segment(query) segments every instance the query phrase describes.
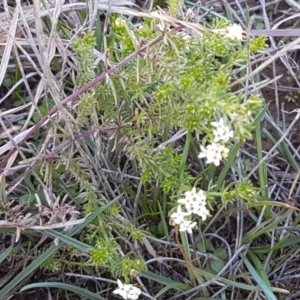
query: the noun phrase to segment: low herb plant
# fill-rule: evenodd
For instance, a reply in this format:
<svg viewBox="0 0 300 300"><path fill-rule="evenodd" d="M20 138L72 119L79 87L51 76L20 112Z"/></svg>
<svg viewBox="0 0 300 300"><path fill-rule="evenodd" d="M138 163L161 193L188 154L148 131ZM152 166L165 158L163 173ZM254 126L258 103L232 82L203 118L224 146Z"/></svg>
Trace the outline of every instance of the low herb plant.
<svg viewBox="0 0 300 300"><path fill-rule="evenodd" d="M263 37L247 39L240 26L225 20L213 20L211 28L202 31L176 25L158 18L145 18L139 25L134 25L121 16L112 16L110 20L111 26L105 62L95 65L96 56L93 51L96 45L96 38L92 32L88 32L82 37L75 40L72 45L78 60L78 72L75 85L79 88L93 79L99 71L103 71L121 62L150 41L163 35L163 39L139 54L136 58L125 63L111 75L81 96L78 106L77 121L75 125L78 131L95 126L100 127L117 125L118 129L104 137L113 156L111 164L117 166L116 156L129 158L129 166L136 176L140 176L140 182L130 187L120 184L120 189L124 188L135 196L139 187L143 190L138 199L137 218L141 223L146 222L150 225L143 231L129 221L118 225L113 217L120 213L120 207L114 205L107 213L108 222L100 221L90 225L84 240L95 247L90 252L89 265L109 271L118 281L119 288L114 292L126 299L137 299L140 294L135 287L129 284L133 273L140 274L146 267L142 258L132 259L131 252L124 256L120 255L119 246L112 233L115 227L136 242L142 242L146 231L158 236L168 236L169 231L174 227L176 233L180 232L183 245L182 250L185 259L190 259L188 236L194 234L201 237L201 228L216 212L215 208L221 205L226 206L235 201L255 201L259 199L259 190L250 181L229 183L225 181L227 170L235 165L235 158L239 149L246 139L251 139L254 119L264 103L258 94L249 94L246 90L233 91L231 85L239 76L239 70L246 67L252 55L264 48L265 42ZM84 169L81 161L68 164L68 170L81 182L85 212L89 213L101 205L87 174L83 175ZM191 272L191 283L196 284ZM188 265L188 270L192 271L192 267Z"/></svg>
<svg viewBox="0 0 300 300"><path fill-rule="evenodd" d="M248 38L240 26L223 19L214 19L210 28L188 26L158 11L154 18L144 18L138 25L119 15L110 16L110 31L104 46L105 57L97 65L96 37L94 32L89 32L73 41L72 46L78 60L78 68L74 83L78 89L87 84L99 74L115 67L114 72L82 95L76 105L76 120L73 125L75 133L80 134L91 129L106 129L96 136L100 141L101 147L96 149L95 139L84 139L83 150L96 160L100 157L101 167L131 176L129 180L119 181L118 190L109 191L117 198L124 194L133 201L124 202L120 199L108 207L103 214L88 224L80 237L81 241L80 247L90 253L85 260L74 247L64 246L43 262L42 268L54 272L63 269L87 273L91 267L103 277L108 275L117 280L118 288L113 292L125 299L139 299L142 286L133 284L133 279L142 276L162 282L161 278L149 275L144 257L134 254L134 249L124 251L123 242L129 241L136 245L145 243L145 237L151 235L156 237L170 239L169 233L174 234L187 268L190 284L183 286L185 290L193 287L211 277L198 275L190 251L190 241L196 241L198 249L204 252L211 250L219 260L212 260L206 270L215 275L224 265L227 255L221 248L215 249L202 235L203 226L218 214L218 209L236 201L252 202L260 199L259 189L249 181L232 182L227 180L228 169L235 168L235 158L244 141L251 138L254 121L259 121L258 113L262 108L263 102L261 97L242 88L237 91L231 87L253 55L263 49L265 42L264 37ZM107 203L107 197L98 197L102 192L95 176L99 170L81 153L75 156L71 148L60 154L60 163L56 165L57 181L62 176L71 177L65 189L72 192L78 206L83 208L85 214L89 215ZM171 10L174 17L180 8L174 6ZM122 203L130 206L130 213L123 207ZM161 290L154 298L163 294L167 290ZM203 289L204 296L209 296L208 290ZM53 188L59 190L54 183Z"/></svg>

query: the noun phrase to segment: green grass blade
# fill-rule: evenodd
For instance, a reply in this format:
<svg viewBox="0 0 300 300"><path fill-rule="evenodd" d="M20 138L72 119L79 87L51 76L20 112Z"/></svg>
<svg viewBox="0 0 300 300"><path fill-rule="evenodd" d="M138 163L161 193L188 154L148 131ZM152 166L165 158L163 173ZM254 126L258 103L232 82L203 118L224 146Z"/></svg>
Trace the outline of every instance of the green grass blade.
<svg viewBox="0 0 300 300"><path fill-rule="evenodd" d="M245 290L252 291L262 291L262 288L259 286L248 285L243 283L233 281L233 280L228 279L220 277L218 277L217 280L229 286L231 286ZM141 271L142 276L152 281L155 281L161 284L168 285L176 283L172 280L162 276L153 273L149 271ZM216 279L216 275L200 269L196 269L202 276L207 278L208 280L212 279ZM274 292L286 294L289 294L289 291L284 289L273 287L269 288ZM185 290L182 290L182 286L174 285L178 291L182 291L183 292L191 289L193 288L187 285L185 286Z"/></svg>
<svg viewBox="0 0 300 300"><path fill-rule="evenodd" d="M271 290L269 286L265 283L253 267L247 258L241 253L240 255L244 261L244 262L248 269L250 273L256 281L257 283L261 288L265 294L268 300L277 300L277 299L274 294Z"/></svg>
<svg viewBox="0 0 300 300"><path fill-rule="evenodd" d="M165 217L164 211L162 209L161 205L158 200L157 202L158 206L161 220L163 229L164 235L166 238L167 239L169 238L168 227Z"/></svg>
<svg viewBox="0 0 300 300"><path fill-rule="evenodd" d="M248 254L252 261L255 266L255 268L257 271L257 272L262 279L269 288L271 286L269 281L268 276L264 267L259 259L257 255L256 255L250 250L248 250L247 254Z"/></svg>
<svg viewBox="0 0 300 300"><path fill-rule="evenodd" d="M300 236L293 236L295 237L287 238L286 238L282 240L275 245L274 246L271 250L275 250L280 249L297 244L299 244L300 242Z"/></svg>
<svg viewBox="0 0 300 300"><path fill-rule="evenodd" d="M107 300L105 299L100 296L85 289L79 287L64 283L56 282L44 282L42 283L37 283L31 284L24 286L21 290L21 292L31 289L36 288L53 288L64 289L75 293L90 300Z"/></svg>
<svg viewBox="0 0 300 300"><path fill-rule="evenodd" d="M273 201L256 201L258 202L247 203L231 209L225 211L218 216L216 217L215 221L217 221L230 215L231 214L236 213L242 211L246 211L250 209L251 208L266 206L279 207L283 207L281 208L296 210L296 208L285 203Z"/></svg>
<svg viewBox="0 0 300 300"><path fill-rule="evenodd" d="M89 249L94 248L89 245L75 239L65 234L52 230L47 230L43 232L49 235L60 240L60 241L73 247L85 253L87 253Z"/></svg>
<svg viewBox="0 0 300 300"><path fill-rule="evenodd" d="M259 286L250 285L239 282L234 281L226 278L220 277L216 278L216 275L200 269L198 269L198 272L203 276L209 280L212 279L212 280L216 280L225 284L229 286L235 287L241 289L251 291L263 291L261 287ZM271 287L270 289L275 292L288 294L290 292L289 291L282 289L274 287Z"/></svg>
<svg viewBox="0 0 300 300"><path fill-rule="evenodd" d="M5 203L7 202L6 191L6 183L5 176L1 176L3 177L0 180L0 203L4 204Z"/></svg>
<svg viewBox="0 0 300 300"><path fill-rule="evenodd" d="M285 158L287 161L291 166L295 172L299 171L299 169L298 165L290 151L288 147L284 141L283 141L278 145L277 150L283 158ZM282 134L279 132L277 128L273 127L273 134L272 134L265 128L263 129L263 133L267 138L270 141L275 145L279 139L280 139Z"/></svg>
<svg viewBox="0 0 300 300"><path fill-rule="evenodd" d="M97 15L95 22L95 34L97 46L97 49L100 53L102 50L103 38L103 34L102 27L100 19L100 14L98 10Z"/></svg>
<svg viewBox="0 0 300 300"><path fill-rule="evenodd" d="M13 248L13 245L12 245L4 251L0 256L0 265L4 260L10 253Z"/></svg>
<svg viewBox="0 0 300 300"><path fill-rule="evenodd" d="M142 276L146 278L151 281L154 281L167 286L170 285L172 285L174 289L178 290L179 291L187 291L192 288L189 285L176 282L170 279L165 277L146 270L142 271L141 272Z"/></svg>
<svg viewBox="0 0 300 300"><path fill-rule="evenodd" d="M261 191L262 200L267 201L269 200L268 184L267 167L267 166L265 162L264 162L259 166L258 170L258 174ZM255 130L256 142L257 154L257 158L258 162L261 162L263 158L263 149L262 145L261 128L261 124L259 121L256 125ZM265 214L265 218L269 220L272 216L272 215L270 207L266 207Z"/></svg>
<svg viewBox="0 0 300 300"><path fill-rule="evenodd" d="M258 254L269 254L271 250L271 246L270 245L266 245L264 246L251 247L249 248L253 253Z"/></svg>
<svg viewBox="0 0 300 300"><path fill-rule="evenodd" d="M265 222L261 223L259 226L255 227L249 231L243 236L242 243L245 244L249 244L258 237L266 233L273 228L276 228L276 226L285 220L291 212L292 211L288 211L281 216L281 217L274 220L270 219Z"/></svg>
<svg viewBox="0 0 300 300"><path fill-rule="evenodd" d="M192 139L191 134L189 131L186 136L186 139L184 149L182 154L182 158L181 158L179 174L181 182L185 181L184 180L183 178L185 169L186 167L186 162L188 157L191 141Z"/></svg>
<svg viewBox="0 0 300 300"><path fill-rule="evenodd" d="M154 297L154 299L156 299L161 296L166 292L171 289L179 290L180 289L182 290L183 289L187 286L186 285L182 283L172 283L174 284L170 284L165 287L157 293Z"/></svg>
<svg viewBox="0 0 300 300"><path fill-rule="evenodd" d="M218 191L220 189L222 185L229 170L232 166L236 160L236 156L238 152L241 148L243 143L241 142L236 143L231 149L229 153L229 155L223 168L219 176L218 175L217 187Z"/></svg>

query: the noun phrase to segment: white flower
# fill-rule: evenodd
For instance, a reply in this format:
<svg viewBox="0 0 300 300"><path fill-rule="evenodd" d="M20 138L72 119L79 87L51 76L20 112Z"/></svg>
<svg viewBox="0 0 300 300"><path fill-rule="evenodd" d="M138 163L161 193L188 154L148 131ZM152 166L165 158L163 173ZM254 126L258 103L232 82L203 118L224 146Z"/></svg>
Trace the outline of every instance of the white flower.
<svg viewBox="0 0 300 300"><path fill-rule="evenodd" d="M192 234L192 228L196 226L196 222L191 223L193 222L189 220L185 220L181 223L180 223L179 227L179 231L186 231L191 234Z"/></svg>
<svg viewBox="0 0 300 300"><path fill-rule="evenodd" d="M174 213L169 217L172 219L172 223L175 225L179 225L186 220L184 218L190 214L187 213L182 211L181 205L178 205L177 210L178 211Z"/></svg>
<svg viewBox="0 0 300 300"><path fill-rule="evenodd" d="M224 119L222 118L220 118L219 122L211 122L211 125L215 127L217 129L213 130L214 138L213 142L214 141L216 143L221 142L226 143L230 141L233 138L234 134L230 127L226 125Z"/></svg>
<svg viewBox="0 0 300 300"><path fill-rule="evenodd" d="M192 214L197 215L202 218L204 222L209 215L209 211L206 207L206 192L200 189L197 191L195 187L193 187L192 190L185 192L185 197L178 200L177 212L174 212L170 217L172 221L172 225L179 225L179 231L186 231L191 234L192 233L192 229L196 226L196 222L193 222L190 220ZM182 211L182 208L181 204L185 206L186 212ZM190 218L185 218L189 216Z"/></svg>
<svg viewBox="0 0 300 300"><path fill-rule="evenodd" d="M195 214L202 218L203 222L209 216L209 212L206 207L206 192L200 189L197 193L195 186L192 190L185 193L185 198L181 199L180 198L177 202L184 205L187 211L187 215Z"/></svg>
<svg viewBox="0 0 300 300"><path fill-rule="evenodd" d="M117 282L118 284L118 288L112 292L115 294L116 294L120 295L123 299L132 300L136 300L138 299L140 294L141 294L141 290L138 288L130 284L123 284L118 278Z"/></svg>
<svg viewBox="0 0 300 300"><path fill-rule="evenodd" d="M231 39L239 40L239 41L243 39L243 31L242 27L238 24L234 24L230 26L229 25L226 29L226 32L225 37L227 37Z"/></svg>
<svg viewBox="0 0 300 300"><path fill-rule="evenodd" d="M216 143L212 143L205 147L201 145L200 147L201 151L198 156L200 158L206 158L206 164L214 163L217 166L219 166L221 160L227 158L229 151L230 150L223 145Z"/></svg>

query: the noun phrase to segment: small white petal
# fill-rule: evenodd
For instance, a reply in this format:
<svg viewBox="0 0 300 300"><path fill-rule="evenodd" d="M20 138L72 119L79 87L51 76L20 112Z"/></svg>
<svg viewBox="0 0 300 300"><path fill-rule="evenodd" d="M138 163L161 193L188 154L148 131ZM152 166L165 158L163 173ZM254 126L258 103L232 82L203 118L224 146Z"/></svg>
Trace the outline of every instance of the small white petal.
<svg viewBox="0 0 300 300"><path fill-rule="evenodd" d="M215 166L219 166L220 164L220 160L216 158L213 160L213 162Z"/></svg>
<svg viewBox="0 0 300 300"><path fill-rule="evenodd" d="M192 233L192 228L196 226L196 222L191 223L193 222L186 220L188 221L185 221L180 224L179 231L183 231L181 232L187 231L188 233Z"/></svg>
<svg viewBox="0 0 300 300"><path fill-rule="evenodd" d="M186 199L187 198L182 198L176 201L181 204L185 204L187 202Z"/></svg>
<svg viewBox="0 0 300 300"><path fill-rule="evenodd" d="M122 289L124 286L124 284L120 281L122 280L117 279L117 281L118 287Z"/></svg>
<svg viewBox="0 0 300 300"><path fill-rule="evenodd" d="M117 289L112 292L115 294L117 294L121 296L122 298L127 299L127 295L126 291L125 291L121 289Z"/></svg>

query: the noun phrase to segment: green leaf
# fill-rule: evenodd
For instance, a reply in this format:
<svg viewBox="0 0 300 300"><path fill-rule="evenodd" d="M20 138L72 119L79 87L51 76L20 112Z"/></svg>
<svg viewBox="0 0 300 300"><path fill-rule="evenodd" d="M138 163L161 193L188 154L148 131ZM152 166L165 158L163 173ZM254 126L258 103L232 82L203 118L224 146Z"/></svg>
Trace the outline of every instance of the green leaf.
<svg viewBox="0 0 300 300"><path fill-rule="evenodd" d="M219 273L221 271L225 264L224 261L215 259L211 259L213 260L210 260L210 265L213 270L217 273Z"/></svg>
<svg viewBox="0 0 300 300"><path fill-rule="evenodd" d="M287 209L294 210L294 207L285 203L274 201L256 201L258 202L246 203L247 204L236 206L238 207L231 208L228 210L224 211L219 215L215 218L215 222L228 216L238 212L241 211L247 211L251 209L251 208L260 207L264 206L264 205L268 206L281 207Z"/></svg>
<svg viewBox="0 0 300 300"><path fill-rule="evenodd" d="M215 249L215 248L210 240L210 239L205 238L205 242L207 251L213 252Z"/></svg>
<svg viewBox="0 0 300 300"><path fill-rule="evenodd" d="M209 264L205 267L204 272L206 273L214 276L214 277L216 276L218 272L217 272L214 270L212 268L210 264ZM207 281L211 279L211 277L209 276L204 275L204 277Z"/></svg>
<svg viewBox="0 0 300 300"><path fill-rule="evenodd" d="M227 253L225 249L220 247L221 248L217 248L214 252L214 255L220 259L222 260L226 260L228 258Z"/></svg>
<svg viewBox="0 0 300 300"><path fill-rule="evenodd" d="M201 232L197 235L195 245L196 245L196 249L201 252L206 253L206 239Z"/></svg>
<svg viewBox="0 0 300 300"><path fill-rule="evenodd" d="M205 240L201 234L200 238L198 238L199 236L197 237L196 242L196 249L201 252L205 253L206 251L206 244Z"/></svg>
<svg viewBox="0 0 300 300"><path fill-rule="evenodd" d="M196 239L196 246L197 250L202 252L205 253L209 251L210 252L214 252L215 249L213 245L210 240L205 238L202 234L203 233L199 233L199 234Z"/></svg>

